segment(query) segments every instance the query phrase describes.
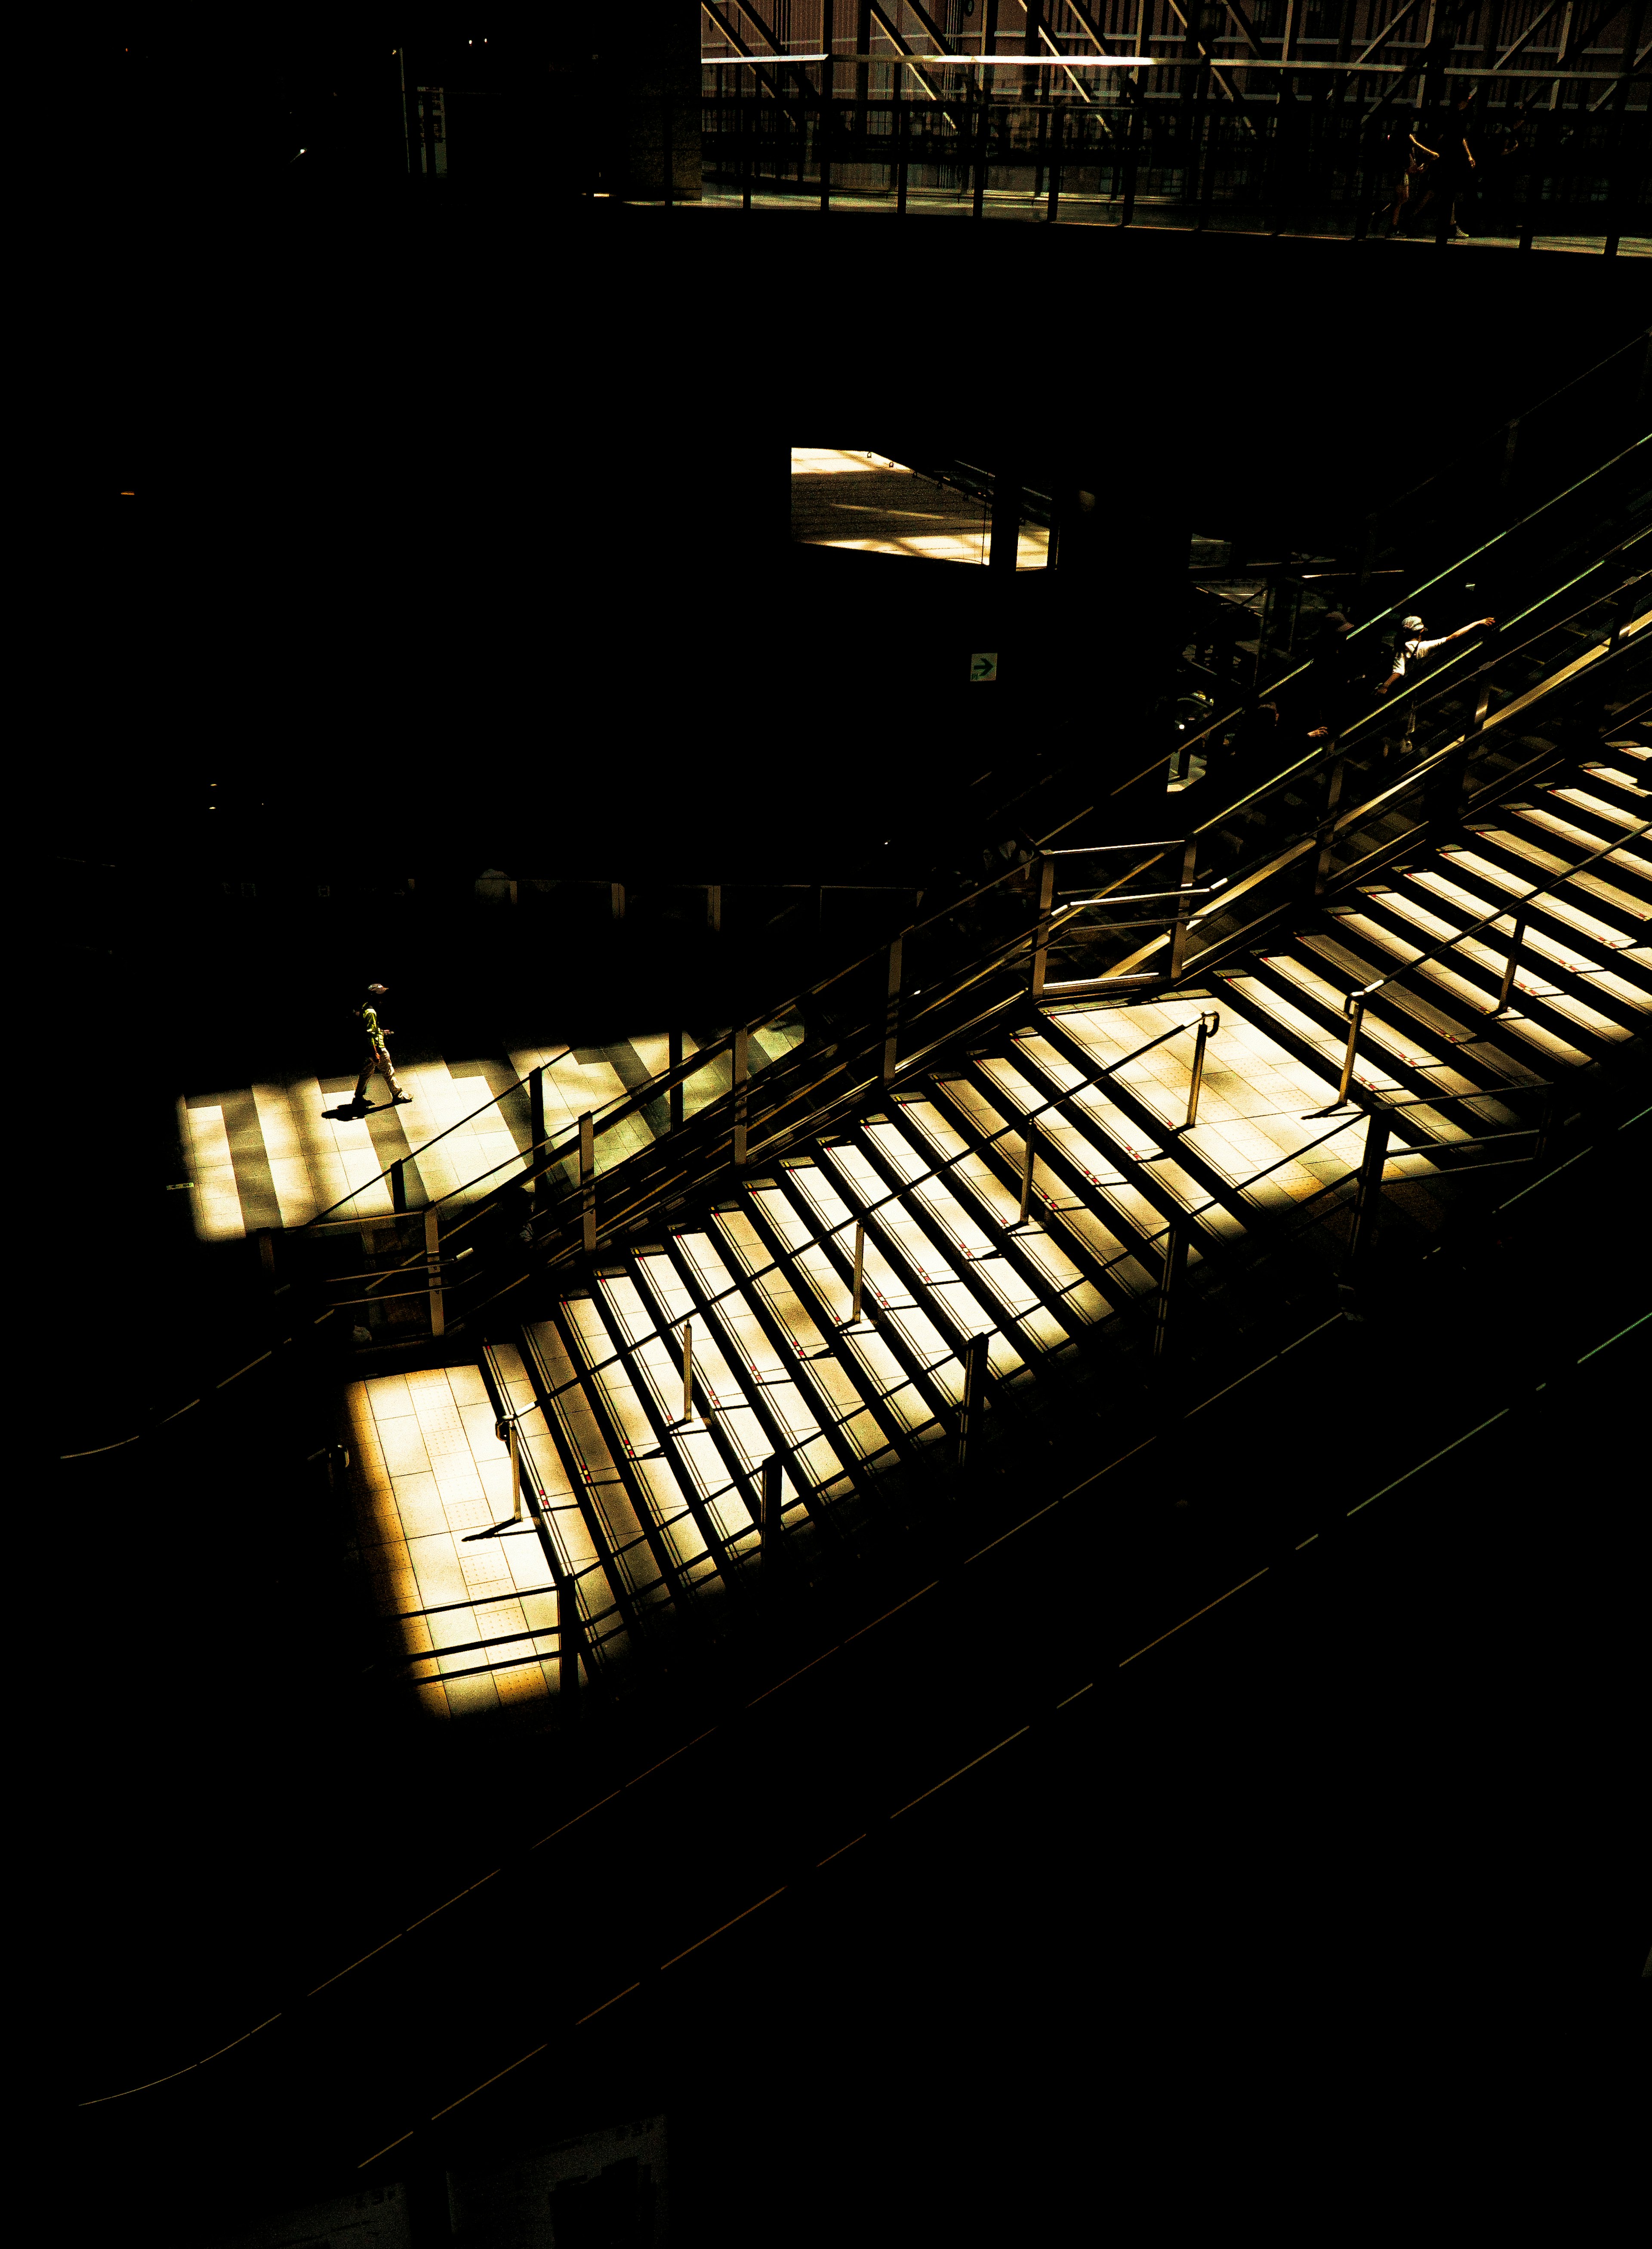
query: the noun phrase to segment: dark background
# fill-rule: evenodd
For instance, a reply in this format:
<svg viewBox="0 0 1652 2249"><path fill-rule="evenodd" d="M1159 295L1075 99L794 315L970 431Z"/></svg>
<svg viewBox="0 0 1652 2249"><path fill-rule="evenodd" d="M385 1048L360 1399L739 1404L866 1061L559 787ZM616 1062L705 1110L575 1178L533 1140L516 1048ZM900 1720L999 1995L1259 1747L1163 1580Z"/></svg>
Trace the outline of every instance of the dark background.
<svg viewBox="0 0 1652 2249"><path fill-rule="evenodd" d="M601 879L846 879L882 856L927 864L978 764L1033 754L1056 719L1091 727L1098 772L1119 755L1139 624L1120 594L1013 619L1026 661L986 711L962 693L962 656L1004 622L972 574L786 552L784 452L793 439L919 425L937 450L1100 461L1123 585L1174 521L1247 550L1339 551L1372 507L1633 334L1635 269L1548 255L1504 260L1361 245L818 223L814 215L416 205L391 190L334 115L380 119L377 58L354 46L322 71L306 32L235 38L246 100L225 107L223 52L146 49L118 222L127 276L107 441L133 501L88 557L74 665L93 723L44 777L44 997L59 1021L94 1026L96 1072L57 1114L52 1161L89 1186L61 1212L51 1317L95 1350L93 1384L61 1353L60 1426L100 1441L186 1363L218 1365L244 1291L187 1242L187 1198L161 1196L172 1101L184 1081L315 1053L334 1001L374 973L398 987L397 1030L436 1046L523 1021L610 1036L675 999L713 1018L777 961L673 929L490 917L468 893L479 869ZM1544 1999L1625 1968L1619 1601L1631 1533L1608 1508L1550 1565L1545 1495L1606 1492L1615 1393L1604 1376L1576 1421L1507 1430L1470 1481L1518 1516L1518 1559L1489 1564L1493 1524L1444 1468L1420 1485L1334 1637L1316 1606L1223 1627L1126 1706L1095 1694L938 1802L935 1822L702 1954L691 1977L614 2015L408 2159L410 2177L657 2105L673 2118L685 2239L1038 2239L1113 2165L1132 2197L1152 2191L1209 2106L1214 2055L1240 2108L1310 2085L1321 2054L1357 2087L1371 2052L1353 2027L1398 2001L1432 2022L1471 1985L1484 2025L1511 1984ZM72 1862L65 2106L232 2037L364 1931L493 1865L501 1835L566 1782L523 1750L467 1773L359 1703L360 1621L336 1565L340 1528L300 1464L313 1429L301 1400L279 1422L231 1421L69 1475L90 1610L107 1623L53 1728L77 1781L50 1847ZM708 1927L748 1873L736 1772L726 1791L595 1843L581 1874L602 1946L548 1895L472 1924L480 1979L427 2006L417 1983L368 2005L340 2053L414 2115L462 2088L472 2049L510 2059L512 1985L531 1955L550 1997L598 1971L626 1930ZM81 2115L74 2159L105 2198L87 2239L197 2238L205 2218L348 2189L351 2169L279 2065ZM882 1723L922 1673L911 1650L844 1693L842 1739L886 1791L917 1792L1019 1717L1013 1618L960 1625L948 1674L998 1680L965 1714ZM1288 1385L1253 1432L1298 1477L1345 1474L1359 1420L1298 1428ZM1586 1200L1564 1223L1561 1279L1607 1312L1614 1282ZM1420 1339L1399 1326L1359 1365L1361 1411L1390 1415ZM1095 1620L1060 1607L1046 1704L1095 1675ZM334 168L336 192L273 175L293 134ZM833 1738L829 1696L798 1743L764 1738L774 1772ZM1079 1531L1043 1557L1057 1585L1084 1560ZM677 1859L673 1900L646 1877Z"/></svg>

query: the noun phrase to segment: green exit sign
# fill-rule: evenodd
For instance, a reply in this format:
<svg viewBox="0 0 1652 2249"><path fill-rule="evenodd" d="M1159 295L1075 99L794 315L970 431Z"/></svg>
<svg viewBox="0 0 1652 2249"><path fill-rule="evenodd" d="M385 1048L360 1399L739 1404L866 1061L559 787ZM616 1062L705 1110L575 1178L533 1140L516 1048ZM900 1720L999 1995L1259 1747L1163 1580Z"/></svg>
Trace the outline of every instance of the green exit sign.
<svg viewBox="0 0 1652 2249"><path fill-rule="evenodd" d="M970 657L970 679L972 684L994 680L997 677L999 659L996 652L986 653L973 653Z"/></svg>

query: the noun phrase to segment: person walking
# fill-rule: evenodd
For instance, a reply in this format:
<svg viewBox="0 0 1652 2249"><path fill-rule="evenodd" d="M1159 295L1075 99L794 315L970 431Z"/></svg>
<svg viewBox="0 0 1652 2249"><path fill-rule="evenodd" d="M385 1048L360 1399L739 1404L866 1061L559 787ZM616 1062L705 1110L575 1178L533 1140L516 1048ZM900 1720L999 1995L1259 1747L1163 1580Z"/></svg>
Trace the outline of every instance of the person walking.
<svg viewBox="0 0 1652 2249"><path fill-rule="evenodd" d="M1423 618L1415 614L1402 618L1393 667L1387 678L1377 685L1375 692L1384 698L1403 680L1410 679L1413 684L1428 668L1429 661L1438 650L1479 629L1490 629L1495 626L1495 617L1487 616L1472 621L1451 633L1429 637Z"/></svg>
<svg viewBox="0 0 1652 2249"><path fill-rule="evenodd" d="M386 1042L390 1034L381 1026L376 1003L387 995L387 987L376 983L368 986L367 996L355 1010L367 1037L367 1050L361 1069L353 1100L357 1106L366 1105L368 1083L375 1071L384 1079L395 1104L407 1104L413 1098L396 1082Z"/></svg>

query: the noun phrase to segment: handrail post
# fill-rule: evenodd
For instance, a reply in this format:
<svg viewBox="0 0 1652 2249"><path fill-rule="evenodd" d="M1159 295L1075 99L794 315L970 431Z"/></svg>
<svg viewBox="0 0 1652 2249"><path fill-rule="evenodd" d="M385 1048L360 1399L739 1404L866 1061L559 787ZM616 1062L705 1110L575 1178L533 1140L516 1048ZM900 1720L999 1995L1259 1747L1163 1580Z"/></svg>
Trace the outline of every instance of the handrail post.
<svg viewBox="0 0 1652 2249"><path fill-rule="evenodd" d="M1022 1227L1029 1223L1033 1184L1036 1130L1036 1120L1029 1116L1026 1120L1023 1154L1023 1168L1019 1213L1016 1226Z"/></svg>
<svg viewBox="0 0 1652 2249"><path fill-rule="evenodd" d="M1185 959L1191 903L1187 895L1194 882L1198 840L1196 835L1189 835L1185 843L1178 904L1171 936L1170 977L1173 981L1181 974Z"/></svg>
<svg viewBox="0 0 1652 2249"><path fill-rule="evenodd" d="M1524 940L1526 923L1525 911L1519 911L1514 917L1497 1005L1491 1014L1500 1015L1509 1008L1512 988L1517 972L1518 951Z"/></svg>
<svg viewBox="0 0 1652 2249"><path fill-rule="evenodd" d="M966 1468L968 1443L979 1420L988 1342L988 1337L984 1333L969 1338L963 1346L964 1388L958 1424L956 1468L960 1475Z"/></svg>
<svg viewBox="0 0 1652 2249"><path fill-rule="evenodd" d="M849 1325L857 1326L862 1318L864 1236L864 1221L857 1221L853 1259L851 1308Z"/></svg>
<svg viewBox="0 0 1652 2249"><path fill-rule="evenodd" d="M1368 1254L1376 1232L1376 1221L1389 1135L1389 1116L1387 1109L1379 1107L1369 1111L1365 1147L1358 1181L1354 1216L1348 1262L1351 1275L1358 1271Z"/></svg>
<svg viewBox="0 0 1652 2249"><path fill-rule="evenodd" d="M1359 1033L1366 1004L1366 995L1361 992L1349 994L1345 1002L1345 1011L1349 1020L1349 1028L1340 1073L1335 1106L1340 1106L1346 1103L1353 1076Z"/></svg>
<svg viewBox="0 0 1652 2249"><path fill-rule="evenodd" d="M578 1124L582 1248L587 1255L594 1254L596 1247L596 1232L594 1145L594 1112L586 1112L580 1118Z"/></svg>
<svg viewBox="0 0 1652 2249"><path fill-rule="evenodd" d="M881 1076L885 1082L891 1080L896 1073L898 1035L901 980L903 939L898 935L891 941L888 951L885 1041Z"/></svg>
<svg viewBox="0 0 1652 2249"><path fill-rule="evenodd" d="M1221 1026L1219 1012L1212 1010L1208 1014L1201 1011L1198 1022L1195 1048L1190 1078L1187 1111L1181 1131L1192 1130L1195 1124L1204 1069L1206 1047L1208 1035Z"/></svg>
<svg viewBox="0 0 1652 2249"><path fill-rule="evenodd" d="M1054 857L1047 853L1041 855L1038 897L1038 918L1035 932L1029 995L1036 1001L1043 996L1045 984L1051 920L1056 867Z"/></svg>
<svg viewBox="0 0 1652 2249"><path fill-rule="evenodd" d="M747 1163L748 1063L748 1030L742 1027L733 1033L732 1068L733 1110L732 1160L735 1169L742 1169Z"/></svg>
<svg viewBox="0 0 1652 2249"><path fill-rule="evenodd" d="M390 1179L392 1207L393 1213L404 1214L408 1208L405 1172L405 1159L397 1159L390 1168Z"/></svg>
<svg viewBox="0 0 1652 2249"><path fill-rule="evenodd" d="M545 1112L545 1086L546 1065L540 1064L529 1076L530 1131L533 1182L536 1188L539 1181L539 1163L546 1139Z"/></svg>
<svg viewBox="0 0 1652 2249"><path fill-rule="evenodd" d="M766 1568L777 1556L781 1527L781 1461L777 1454L763 1461L761 1472L760 1501L760 1557Z"/></svg>
<svg viewBox="0 0 1652 2249"><path fill-rule="evenodd" d="M434 1207L426 1208L424 1215L424 1238L430 1308L431 1331L433 1338L442 1338L445 1332L444 1296L441 1276L439 1245L439 1222L437 1212Z"/></svg>
<svg viewBox="0 0 1652 2249"><path fill-rule="evenodd" d="M520 1523L522 1516L521 1463L519 1421L513 1413L508 1423L507 1433L512 1499L512 1520Z"/></svg>
<svg viewBox="0 0 1652 2249"><path fill-rule="evenodd" d="M668 1097L668 1128L672 1133L680 1130L684 1121L684 1084L679 1076L671 1085ZM673 1029L668 1035L668 1069L672 1072L680 1071L684 1060L684 1032L680 1029Z"/></svg>
<svg viewBox="0 0 1652 2249"><path fill-rule="evenodd" d="M685 1320L682 1337L683 1347L683 1408L682 1420L685 1424L693 1420L692 1400L692 1317Z"/></svg>
<svg viewBox="0 0 1652 2249"><path fill-rule="evenodd" d="M1173 1310L1185 1269L1187 1247L1187 1221L1178 1216L1168 1222L1155 1315L1153 1354L1155 1362L1164 1359L1168 1351Z"/></svg>

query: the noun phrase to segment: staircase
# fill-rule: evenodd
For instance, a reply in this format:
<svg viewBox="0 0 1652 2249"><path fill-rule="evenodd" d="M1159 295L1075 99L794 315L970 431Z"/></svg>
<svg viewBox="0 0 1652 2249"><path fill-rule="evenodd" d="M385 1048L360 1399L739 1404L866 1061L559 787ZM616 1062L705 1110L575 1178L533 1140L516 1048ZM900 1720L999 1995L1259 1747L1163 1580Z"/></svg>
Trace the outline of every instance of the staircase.
<svg viewBox="0 0 1652 2249"><path fill-rule="evenodd" d="M628 1694L690 1640L721 1638L759 1585L823 1580L894 1544L944 1539L967 1499L1053 1463L1099 1466L1175 1407L1359 1303L1366 1283L1426 1250L1456 1212L1486 1199L1481 1174L1563 1155L1579 1114L1626 1116L1645 1101L1645 1025L1652 1009L1649 746L1626 735L1597 760L1556 770L1454 840L1407 859L1304 915L1289 934L1174 989L1024 1005L738 1176L725 1167L582 1260L562 1256L478 1315L480 1371L499 1433L516 1445L512 1511L451 1526L474 1606L407 1604L405 1672L429 1706L455 1713L513 1695ZM1538 885L1515 958L1497 926L1422 958ZM1373 987L1343 1102L1349 988ZM377 1385L440 1381L440 1375L368 1379L357 1407L369 1413Z"/></svg>

